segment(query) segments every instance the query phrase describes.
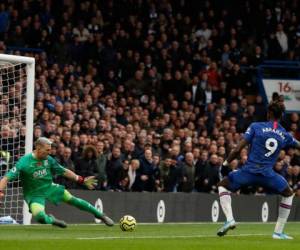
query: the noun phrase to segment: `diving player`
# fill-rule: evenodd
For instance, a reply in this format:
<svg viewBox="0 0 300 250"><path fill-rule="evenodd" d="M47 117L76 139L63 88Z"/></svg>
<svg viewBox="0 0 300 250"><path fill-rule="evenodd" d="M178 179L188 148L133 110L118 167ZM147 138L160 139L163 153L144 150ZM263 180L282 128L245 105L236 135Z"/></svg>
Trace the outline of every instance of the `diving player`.
<svg viewBox="0 0 300 250"><path fill-rule="evenodd" d="M50 156L52 142L48 139L44 137L39 137L35 143L35 150L31 153L27 154L20 158L14 167L8 171L0 181L0 199L4 197L4 190L8 182L14 180L19 176L22 183L24 199L26 201L33 216L39 223L46 224L50 224L63 228L67 227L65 222L45 213L45 204L47 200L55 204L59 204L61 201L92 214L97 218L103 221L108 226L113 226L113 221L107 216L99 211L93 206L85 200L76 197L66 190L64 186L53 183L53 174L61 175L82 185L84 185L89 189L93 189L97 182L93 176L86 177L78 176L73 172L61 166L55 159Z"/></svg>

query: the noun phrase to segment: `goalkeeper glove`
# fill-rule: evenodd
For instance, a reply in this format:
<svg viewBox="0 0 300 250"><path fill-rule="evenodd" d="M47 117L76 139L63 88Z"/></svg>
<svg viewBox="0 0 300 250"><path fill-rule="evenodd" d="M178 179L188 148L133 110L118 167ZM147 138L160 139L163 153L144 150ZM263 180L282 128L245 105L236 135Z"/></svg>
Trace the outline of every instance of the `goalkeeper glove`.
<svg viewBox="0 0 300 250"><path fill-rule="evenodd" d="M95 178L94 176L85 177L79 176L77 176L77 181L80 185L84 185L85 186L89 189L93 189L97 186L98 182Z"/></svg>

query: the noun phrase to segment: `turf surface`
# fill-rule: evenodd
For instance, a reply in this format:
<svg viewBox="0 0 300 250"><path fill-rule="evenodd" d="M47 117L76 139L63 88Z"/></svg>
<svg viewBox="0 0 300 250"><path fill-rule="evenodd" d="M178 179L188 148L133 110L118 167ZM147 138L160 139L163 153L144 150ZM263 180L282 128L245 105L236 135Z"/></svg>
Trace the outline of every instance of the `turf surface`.
<svg viewBox="0 0 300 250"><path fill-rule="evenodd" d="M134 232L122 232L117 225L111 229L102 225L71 225L66 229L62 229L49 226L40 225L24 226L18 225L0 226L0 249L7 250L73 250L81 250L100 249L107 250L111 249L126 250L148 250L161 249L165 250L212 249L245 250L250 249L277 250L275 249L286 250L300 249L300 223L288 223L286 230L290 235L294 236L294 240L284 241L271 239L271 235L274 227L273 223L262 224L256 223L240 223L235 231L230 231L228 235L221 238L215 235L217 230L222 224L215 224L210 223L206 224L150 224L138 225Z"/></svg>

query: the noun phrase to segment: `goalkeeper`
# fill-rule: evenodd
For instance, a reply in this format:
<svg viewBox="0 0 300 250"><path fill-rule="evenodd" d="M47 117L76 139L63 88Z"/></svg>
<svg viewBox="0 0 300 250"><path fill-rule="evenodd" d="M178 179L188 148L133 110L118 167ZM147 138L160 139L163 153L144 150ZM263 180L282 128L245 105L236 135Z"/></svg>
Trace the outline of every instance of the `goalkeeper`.
<svg viewBox="0 0 300 250"><path fill-rule="evenodd" d="M99 212L96 208L86 201L76 197L66 190L65 187L54 183L52 177L54 175L62 175L67 178L87 187L89 189L94 189L97 183L94 176L84 177L76 175L75 173L63 167L53 158L49 156L52 142L48 139L44 137L39 137L35 143L35 150L31 153L27 154L20 158L16 165L11 170L10 169L0 181L0 199L4 197L4 190L8 182L15 180L19 175L23 186L23 192L25 201L26 201L33 216L39 223L52 225L64 228L67 226L65 222L45 213L45 204L46 200L58 205L62 201L92 214L97 218L103 221L108 226L113 226L113 221L103 213Z"/></svg>

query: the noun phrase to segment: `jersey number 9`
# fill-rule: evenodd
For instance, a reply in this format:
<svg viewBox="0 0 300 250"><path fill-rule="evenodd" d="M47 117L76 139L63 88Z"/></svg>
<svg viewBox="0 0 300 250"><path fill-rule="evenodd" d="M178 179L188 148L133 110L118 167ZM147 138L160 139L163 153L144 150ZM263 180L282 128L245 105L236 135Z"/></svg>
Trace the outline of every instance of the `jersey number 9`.
<svg viewBox="0 0 300 250"><path fill-rule="evenodd" d="M267 157L270 157L276 150L278 146L278 143L276 139L272 138L268 138L265 143L265 145L266 149L270 152L268 152L264 155Z"/></svg>

